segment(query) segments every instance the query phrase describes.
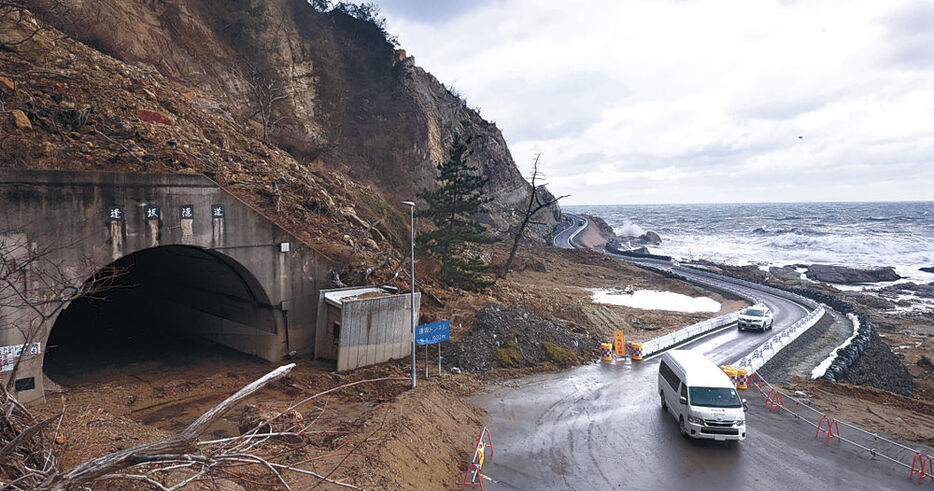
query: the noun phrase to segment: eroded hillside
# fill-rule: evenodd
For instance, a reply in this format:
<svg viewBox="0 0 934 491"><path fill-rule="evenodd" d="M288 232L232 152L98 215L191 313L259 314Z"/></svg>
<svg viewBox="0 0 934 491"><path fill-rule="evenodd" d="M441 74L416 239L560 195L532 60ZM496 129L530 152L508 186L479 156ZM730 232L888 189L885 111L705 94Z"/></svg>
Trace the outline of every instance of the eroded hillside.
<svg viewBox="0 0 934 491"><path fill-rule="evenodd" d="M212 2L173 0L165 2L92 0L71 1L67 13L40 7L41 17L70 36L127 64L157 73L182 85L182 90L197 98L208 99L240 126L240 133L267 140L294 155L303 166L311 162L341 173L360 183L372 185L390 202L412 198L419 190L437 185L435 165L446 157L447 146L453 133L474 137L474 161L490 179L485 191L496 198L488 216L480 217L500 232L516 221L512 212L531 190L517 169L499 129L479 115L400 50L395 49L380 26L335 10L320 13L303 0L227 0ZM536 231L544 235L556 221L557 206L542 219L547 224Z"/></svg>

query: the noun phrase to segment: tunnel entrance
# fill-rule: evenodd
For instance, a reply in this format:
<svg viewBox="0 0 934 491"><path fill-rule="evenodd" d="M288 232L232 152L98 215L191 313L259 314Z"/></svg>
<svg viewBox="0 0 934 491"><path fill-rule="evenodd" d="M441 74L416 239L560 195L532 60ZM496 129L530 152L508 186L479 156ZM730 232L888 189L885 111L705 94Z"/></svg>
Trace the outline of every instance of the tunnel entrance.
<svg viewBox="0 0 934 491"><path fill-rule="evenodd" d="M155 375L161 370L183 370L191 366L191 373L199 373L208 364L220 362L225 366L256 363L276 342L275 310L258 281L240 264L219 252L186 246L161 246L125 256L99 272L89 280L105 284L101 290L75 299L59 315L48 338L44 363L45 374L53 381L64 386L101 382L123 376Z"/></svg>

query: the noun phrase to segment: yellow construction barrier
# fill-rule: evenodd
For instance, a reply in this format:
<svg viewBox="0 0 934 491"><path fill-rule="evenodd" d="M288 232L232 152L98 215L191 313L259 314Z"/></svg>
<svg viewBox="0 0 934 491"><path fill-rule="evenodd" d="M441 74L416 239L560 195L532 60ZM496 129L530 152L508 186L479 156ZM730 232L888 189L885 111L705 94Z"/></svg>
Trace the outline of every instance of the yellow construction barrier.
<svg viewBox="0 0 934 491"><path fill-rule="evenodd" d="M642 351L643 347L642 343L630 343L630 354L632 360L642 360L643 356Z"/></svg>
<svg viewBox="0 0 934 491"><path fill-rule="evenodd" d="M624 331L620 330L614 330L614 340L615 350L616 356L620 357L624 357L626 354L626 350L624 340Z"/></svg>
<svg viewBox="0 0 934 491"><path fill-rule="evenodd" d="M736 368L736 379L735 383L737 389L748 389L749 379L749 371L745 368Z"/></svg>
<svg viewBox="0 0 934 491"><path fill-rule="evenodd" d="M606 362L612 361L612 355L613 345L610 343L601 343L601 359Z"/></svg>
<svg viewBox="0 0 934 491"><path fill-rule="evenodd" d="M735 386L737 382L736 376L737 374L737 369L731 366L727 365L722 365L724 366L720 366L721 370L728 375L731 381Z"/></svg>

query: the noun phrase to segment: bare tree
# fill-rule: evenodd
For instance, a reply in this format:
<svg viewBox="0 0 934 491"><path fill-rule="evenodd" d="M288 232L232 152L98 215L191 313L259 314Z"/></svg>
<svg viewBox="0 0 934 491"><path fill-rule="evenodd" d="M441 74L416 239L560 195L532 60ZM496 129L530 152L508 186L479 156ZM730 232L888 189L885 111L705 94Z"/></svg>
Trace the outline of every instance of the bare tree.
<svg viewBox="0 0 934 491"><path fill-rule="evenodd" d="M276 111L280 101L288 98L288 93L277 77L268 75L262 70L254 66L250 66L247 81L250 91L251 98L250 103L252 111L250 118L258 116L263 128L263 141L268 143L268 136L286 116L277 116Z"/></svg>
<svg viewBox="0 0 934 491"><path fill-rule="evenodd" d="M15 456L11 459L0 459L0 468L10 480L3 489L90 489L113 480L126 486L132 482L143 483L160 490L188 489L190 485L202 485L216 490L221 478L260 485L252 478L263 472L274 480L263 487L290 490L299 482L308 478L342 488L362 489L354 485L331 478L345 461L382 429L382 423L369 433L337 447L321 457L342 457L327 471L318 466L313 470L300 466L316 459L308 458L297 460L292 452L283 451L282 441L295 441L299 449L320 416L307 423L296 409L312 401L339 390L362 384L408 380L403 377L384 377L347 383L309 396L281 411L259 419L254 427L238 436L205 441L198 440L216 420L264 387L287 376L296 364L289 364L275 369L241 389L199 417L181 432L167 439L141 444L89 460L67 471L60 471L56 466L52 444L56 435L48 436L45 431L57 418L60 424L63 413L39 422L5 390L0 387L0 410L9 415L6 425L0 425L0 457Z"/></svg>
<svg viewBox="0 0 934 491"><path fill-rule="evenodd" d="M66 251L72 244L50 241L53 245L41 248L23 232L1 232L0 237L0 321L2 327L13 328L19 332L23 341L20 356L16 357L6 385L7 390L12 390L16 372L23 360L39 355L29 349L42 333L47 332L48 325L70 301L79 297L101 298L104 292L114 286L117 279L125 273L124 269L111 266L98 270L89 260L79 260L77 264L67 263L59 257L61 252Z"/></svg>
<svg viewBox="0 0 934 491"><path fill-rule="evenodd" d="M508 274L512 266L518 246L524 235L525 230L529 224L543 224L533 220L534 216L543 209L556 203L561 199L568 197L570 195L565 195L558 197L544 198L540 190L548 183L538 183L540 175L539 170L539 162L541 154L537 154L534 160L531 178L531 191L527 207L524 211L523 219L515 230L513 237L513 243L507 260L502 270L499 275L500 278L505 278Z"/></svg>

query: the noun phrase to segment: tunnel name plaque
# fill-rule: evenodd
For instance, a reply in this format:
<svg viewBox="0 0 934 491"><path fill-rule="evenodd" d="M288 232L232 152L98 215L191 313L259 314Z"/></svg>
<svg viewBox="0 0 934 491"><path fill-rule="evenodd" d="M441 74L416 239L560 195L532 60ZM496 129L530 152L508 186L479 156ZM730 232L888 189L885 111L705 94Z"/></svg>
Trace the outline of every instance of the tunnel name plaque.
<svg viewBox="0 0 934 491"><path fill-rule="evenodd" d="M179 219L194 219L194 206L190 204L186 204L179 207Z"/></svg>
<svg viewBox="0 0 934 491"><path fill-rule="evenodd" d="M122 207L118 206L112 206L108 208L108 220L112 222L119 221L124 221L124 211Z"/></svg>
<svg viewBox="0 0 934 491"><path fill-rule="evenodd" d="M157 205L147 205L145 208L145 220L156 220L161 219L161 207Z"/></svg>
<svg viewBox="0 0 934 491"><path fill-rule="evenodd" d="M225 206L222 204L213 204L211 207L212 218L225 218Z"/></svg>

